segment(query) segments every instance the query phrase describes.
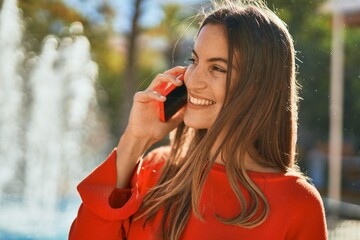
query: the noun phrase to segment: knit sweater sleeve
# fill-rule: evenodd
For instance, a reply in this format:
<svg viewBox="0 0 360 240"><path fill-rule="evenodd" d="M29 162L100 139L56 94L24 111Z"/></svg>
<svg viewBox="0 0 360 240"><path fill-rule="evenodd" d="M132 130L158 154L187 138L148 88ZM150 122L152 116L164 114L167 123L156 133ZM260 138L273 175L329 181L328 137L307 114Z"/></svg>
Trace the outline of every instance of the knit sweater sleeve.
<svg viewBox="0 0 360 240"><path fill-rule="evenodd" d="M130 225L129 218L138 210L141 205L144 194L146 193L147 185L157 183L154 176L150 176L154 179L150 179L147 173L155 171L148 171L149 167L143 166L148 164L138 167L133 175L129 188L121 189L115 188L116 182L116 148L102 164L98 167L78 185L78 191L82 200L82 203L78 211L77 217L73 222L69 234L69 240L79 240L83 239L90 240L101 240L122 239ZM151 155L148 156L146 163L151 162Z"/></svg>

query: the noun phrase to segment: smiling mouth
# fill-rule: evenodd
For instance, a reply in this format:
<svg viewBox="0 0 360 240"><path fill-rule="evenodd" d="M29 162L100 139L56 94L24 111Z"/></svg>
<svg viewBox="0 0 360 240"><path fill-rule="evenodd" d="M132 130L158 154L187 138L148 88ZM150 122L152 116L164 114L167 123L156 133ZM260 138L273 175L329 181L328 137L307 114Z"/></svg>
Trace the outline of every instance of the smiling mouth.
<svg viewBox="0 0 360 240"><path fill-rule="evenodd" d="M189 102L193 104L193 105L202 106L209 106L215 104L216 102L210 100L195 98L190 96L189 98Z"/></svg>

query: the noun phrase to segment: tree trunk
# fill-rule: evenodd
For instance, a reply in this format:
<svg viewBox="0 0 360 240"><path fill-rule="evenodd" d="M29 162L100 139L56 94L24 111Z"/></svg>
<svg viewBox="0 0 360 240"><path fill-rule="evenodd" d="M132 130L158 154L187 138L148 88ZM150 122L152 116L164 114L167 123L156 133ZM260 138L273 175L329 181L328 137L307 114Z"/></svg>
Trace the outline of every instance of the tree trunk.
<svg viewBox="0 0 360 240"><path fill-rule="evenodd" d="M142 13L141 9L141 5L144 0L134 0L134 7L131 25L131 31L129 32L128 39L127 65L125 69L124 79L123 84L124 84L123 88L123 93L121 101L122 110L120 113L120 130L123 131L126 127L132 103L133 96L137 89L138 84L137 73L137 69L138 69L136 60L138 47L137 39L140 33L139 23L139 19Z"/></svg>

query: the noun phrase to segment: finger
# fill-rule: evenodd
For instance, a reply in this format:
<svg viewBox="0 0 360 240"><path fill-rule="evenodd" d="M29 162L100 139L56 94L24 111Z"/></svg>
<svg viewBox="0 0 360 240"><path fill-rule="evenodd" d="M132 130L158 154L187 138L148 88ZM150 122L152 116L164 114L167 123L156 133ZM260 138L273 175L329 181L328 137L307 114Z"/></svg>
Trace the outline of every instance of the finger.
<svg viewBox="0 0 360 240"><path fill-rule="evenodd" d="M160 93L154 91L148 90L144 91L138 92L134 95L134 102L147 103L145 102L156 101L164 102L166 99L166 97L161 95Z"/></svg>
<svg viewBox="0 0 360 240"><path fill-rule="evenodd" d="M183 75L185 74L187 67L177 66L166 71L162 74L159 74L157 75L149 86L149 89L153 89L155 87L159 85L163 82L169 82L177 86L179 86L183 84Z"/></svg>
<svg viewBox="0 0 360 240"><path fill-rule="evenodd" d="M185 73L185 72L187 68L188 67L181 66L177 66L175 67L165 71L164 74L168 74L177 76Z"/></svg>
<svg viewBox="0 0 360 240"><path fill-rule="evenodd" d="M177 86L179 86L183 84L183 82L180 78L180 76L178 76L167 74L158 74L155 78L151 83L148 88L149 89L153 89L157 86L165 82L165 83L169 83L173 84Z"/></svg>

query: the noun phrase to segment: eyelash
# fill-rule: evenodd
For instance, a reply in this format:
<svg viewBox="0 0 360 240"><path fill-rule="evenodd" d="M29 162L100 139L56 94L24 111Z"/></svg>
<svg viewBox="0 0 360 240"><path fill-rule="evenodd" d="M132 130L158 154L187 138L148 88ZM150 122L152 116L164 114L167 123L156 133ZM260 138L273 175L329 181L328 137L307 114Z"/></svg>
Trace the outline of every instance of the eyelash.
<svg viewBox="0 0 360 240"><path fill-rule="evenodd" d="M222 73L226 73L227 71L217 66L213 66L211 69L212 71L216 71ZM197 63L196 62L195 58L189 58L188 60L190 65L193 64Z"/></svg>
<svg viewBox="0 0 360 240"><path fill-rule="evenodd" d="M214 66L213 65L212 70L217 71L221 73L226 73L227 71L217 66Z"/></svg>
<svg viewBox="0 0 360 240"><path fill-rule="evenodd" d="M195 59L194 58L190 58L188 59L189 63L190 64L194 64L195 63Z"/></svg>

